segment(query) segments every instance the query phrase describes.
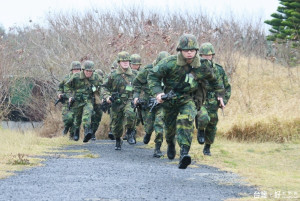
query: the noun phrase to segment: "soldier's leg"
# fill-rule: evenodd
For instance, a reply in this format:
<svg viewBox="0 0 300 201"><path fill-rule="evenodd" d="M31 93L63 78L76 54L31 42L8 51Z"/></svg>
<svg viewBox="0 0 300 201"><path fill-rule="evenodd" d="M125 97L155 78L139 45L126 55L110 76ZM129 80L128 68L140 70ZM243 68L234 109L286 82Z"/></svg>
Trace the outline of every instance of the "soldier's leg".
<svg viewBox="0 0 300 201"><path fill-rule="evenodd" d="M144 144L148 144L150 140L152 132L153 132L154 128L155 112L153 111L154 112L149 112L149 110L145 110L147 111L143 111L143 115L144 125L145 123L144 127L145 133L144 138L143 140Z"/></svg>
<svg viewBox="0 0 300 201"><path fill-rule="evenodd" d="M163 111L162 107L159 107L155 113L154 130L155 128L155 146L154 157L159 157L163 156L163 155L160 149L163 141L163 129L164 125L163 120Z"/></svg>
<svg viewBox="0 0 300 201"><path fill-rule="evenodd" d="M83 142L87 142L91 139L93 131L92 132L91 125L91 120L94 110L92 102L86 102L83 108L82 122L84 129L84 138Z"/></svg>
<svg viewBox="0 0 300 201"><path fill-rule="evenodd" d="M165 106L163 109L163 121L165 125L165 135L166 141L168 145L167 151L167 155L169 159L174 159L176 154L175 145L176 126L176 118L178 114L178 109L173 107L169 107Z"/></svg>
<svg viewBox="0 0 300 201"><path fill-rule="evenodd" d="M91 123L91 127L93 132L92 135L92 140L96 140L95 134L98 129L98 127L99 127L102 116L102 112L100 108L100 106L96 105L94 105L94 112L92 116Z"/></svg>
<svg viewBox="0 0 300 201"><path fill-rule="evenodd" d="M179 168L182 169L186 169L187 167L191 162L191 158L188 154L191 145L193 132L194 128L193 122L194 122L197 111L195 105L193 101L190 101L180 107L179 110L179 114L177 117L177 122L176 120L177 126L177 141L181 149L180 152L180 157Z"/></svg>
<svg viewBox="0 0 300 201"><path fill-rule="evenodd" d="M205 106L202 106L200 110L197 112L196 121L197 121L196 123L198 132L197 133L197 140L199 144L204 144L205 140L205 129L207 126L210 120L210 118L208 114L207 110Z"/></svg>
<svg viewBox="0 0 300 201"><path fill-rule="evenodd" d="M210 156L211 154L210 149L211 145L214 141L217 129L218 117L218 115L217 110L208 110L208 113L210 117L210 121L207 126L206 129L205 142L205 146L203 150L204 155L206 155Z"/></svg>
<svg viewBox="0 0 300 201"><path fill-rule="evenodd" d="M62 117L64 125L63 135L66 135L72 126L73 125L72 118L72 112L68 110L68 108L67 104L63 104L62 109Z"/></svg>
<svg viewBox="0 0 300 201"><path fill-rule="evenodd" d="M74 113L74 140L77 141L79 140L80 124L81 126L82 119L83 109L83 105L81 105L75 104L72 108L72 109Z"/></svg>
<svg viewBox="0 0 300 201"><path fill-rule="evenodd" d="M110 116L109 130L108 137L112 140L116 139L115 138L115 136L113 135L111 127L112 127L112 122L111 118L112 120L111 113L110 111L109 118Z"/></svg>
<svg viewBox="0 0 300 201"><path fill-rule="evenodd" d="M127 129L127 133L126 133L128 137L128 140L127 140L129 144L135 144L136 142L135 134L136 136L135 123L136 115L132 107L130 102L128 102L125 107L124 109L125 123L125 129Z"/></svg>
<svg viewBox="0 0 300 201"><path fill-rule="evenodd" d="M111 129L112 133L115 137L116 139L116 143L115 150L121 150L121 143L122 145L121 137L123 133L123 129L124 115L124 108L120 110L111 109Z"/></svg>

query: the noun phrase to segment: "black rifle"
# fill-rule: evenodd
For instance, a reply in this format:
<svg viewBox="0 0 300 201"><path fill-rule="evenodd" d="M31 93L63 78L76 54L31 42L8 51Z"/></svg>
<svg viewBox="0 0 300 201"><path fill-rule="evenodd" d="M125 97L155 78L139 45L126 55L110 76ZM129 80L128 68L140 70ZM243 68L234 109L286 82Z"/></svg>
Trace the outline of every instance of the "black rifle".
<svg viewBox="0 0 300 201"><path fill-rule="evenodd" d="M55 102L55 107L60 101L63 105L64 104L66 99L65 94L62 94L59 99L58 98Z"/></svg>
<svg viewBox="0 0 300 201"><path fill-rule="evenodd" d="M74 101L75 103L75 99L73 98L72 97L68 104L68 110L71 110L71 106L72 108Z"/></svg>
<svg viewBox="0 0 300 201"><path fill-rule="evenodd" d="M134 104L134 101L131 102L131 107L134 108L134 112L136 112L137 110L138 117L140 120L142 125L144 125L142 114L142 110L145 110L147 102L145 100L139 99L137 100L137 104Z"/></svg>
<svg viewBox="0 0 300 201"><path fill-rule="evenodd" d="M176 98L176 95L174 91L172 90L170 91L166 94L161 96L161 99L164 101L168 101L174 98L175 96ZM156 98L151 98L149 101L148 107L150 107L150 112L153 112L151 111L159 105L159 104Z"/></svg>
<svg viewBox="0 0 300 201"><path fill-rule="evenodd" d="M104 99L100 107L102 111L106 113L107 111L108 113L109 115L110 113L111 104L110 104L105 100L107 99ZM111 101L111 98L110 99Z"/></svg>

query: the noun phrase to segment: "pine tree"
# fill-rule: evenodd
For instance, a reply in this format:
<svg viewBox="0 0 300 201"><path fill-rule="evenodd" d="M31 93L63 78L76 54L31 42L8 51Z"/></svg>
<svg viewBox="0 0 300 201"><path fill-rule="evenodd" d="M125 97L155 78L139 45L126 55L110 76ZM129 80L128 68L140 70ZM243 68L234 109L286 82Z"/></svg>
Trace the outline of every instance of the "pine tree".
<svg viewBox="0 0 300 201"><path fill-rule="evenodd" d="M299 42L300 38L299 33L300 35L300 0L279 0L281 5L283 5L277 8L278 13L274 13L270 16L274 18L275 19L270 20L266 20L265 23L270 25L273 27L269 30L271 33L271 35L267 36L267 39L272 41L283 42L292 41L296 42L295 45Z"/></svg>

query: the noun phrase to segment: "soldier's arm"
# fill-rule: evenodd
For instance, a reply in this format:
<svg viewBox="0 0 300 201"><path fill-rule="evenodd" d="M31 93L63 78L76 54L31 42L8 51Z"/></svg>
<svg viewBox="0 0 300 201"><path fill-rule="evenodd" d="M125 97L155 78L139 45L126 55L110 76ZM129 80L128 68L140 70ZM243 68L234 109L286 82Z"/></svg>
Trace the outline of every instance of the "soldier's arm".
<svg viewBox="0 0 300 201"><path fill-rule="evenodd" d="M161 85L161 80L165 77L166 77L168 71L168 67L165 62L162 61L152 69L149 70L149 73L147 79L149 86L150 89L153 95L155 95L155 96L159 94L164 93L162 88Z"/></svg>
<svg viewBox="0 0 300 201"><path fill-rule="evenodd" d="M64 89L65 81L63 80L59 83L57 92L59 99L61 95L64 94Z"/></svg>
<svg viewBox="0 0 300 201"><path fill-rule="evenodd" d="M105 99L106 99L111 96L112 84L112 80L111 75L112 77L111 72L104 80L101 90L102 98Z"/></svg>
<svg viewBox="0 0 300 201"><path fill-rule="evenodd" d="M65 93L67 98L74 97L75 93L74 95L75 91L74 88L74 84L75 74L73 74L70 79L66 81L64 87L65 85Z"/></svg>
<svg viewBox="0 0 300 201"><path fill-rule="evenodd" d="M139 98L141 92L147 83L147 76L148 72L144 69L142 69L137 75L133 81L134 92L133 97L134 98Z"/></svg>
<svg viewBox="0 0 300 201"><path fill-rule="evenodd" d="M225 90L224 102L225 106L228 102L231 96L231 86L229 82L228 77L225 71L222 67L218 67L219 70L221 75Z"/></svg>

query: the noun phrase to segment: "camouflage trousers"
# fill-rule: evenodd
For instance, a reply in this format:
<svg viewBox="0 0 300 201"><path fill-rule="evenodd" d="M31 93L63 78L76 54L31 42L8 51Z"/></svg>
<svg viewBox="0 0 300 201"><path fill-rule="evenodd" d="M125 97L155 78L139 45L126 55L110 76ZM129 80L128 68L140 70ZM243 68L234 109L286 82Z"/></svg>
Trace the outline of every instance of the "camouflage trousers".
<svg viewBox="0 0 300 201"><path fill-rule="evenodd" d="M135 125L134 126L135 120L135 114L132 107L131 108L131 103L129 100L126 105L124 104L122 105L112 106L111 111L111 130L114 136L117 138L121 137L123 134L123 126L125 126L125 129L134 129Z"/></svg>
<svg viewBox="0 0 300 201"><path fill-rule="evenodd" d="M74 122L74 113L73 109L69 110L68 109L68 103L64 103L62 107L62 117L65 129L66 128L70 128L69 131L70 133L74 133L74 128L73 124Z"/></svg>
<svg viewBox="0 0 300 201"><path fill-rule="evenodd" d="M97 131L100 124L102 118L102 114L103 114L101 109L100 106L101 105L94 105L94 110L91 120L91 128L94 134L95 132L96 134L96 130Z"/></svg>
<svg viewBox="0 0 300 201"><path fill-rule="evenodd" d="M179 146L186 145L190 147L192 142L192 136L194 128L193 124L197 113L196 107L193 100L188 100L183 103L179 104L168 104L164 105L164 111L163 109L164 114L165 132L165 134L166 140L168 144L173 143L171 142L175 143L175 136L177 133L177 142Z"/></svg>
<svg viewBox="0 0 300 201"><path fill-rule="evenodd" d="M73 108L74 113L75 121L74 125L75 129L80 129L81 122L82 123L84 128L91 128L91 119L94 112L92 101L86 100L88 101L82 102L75 102Z"/></svg>
<svg viewBox="0 0 300 201"><path fill-rule="evenodd" d="M148 134L152 134L153 131L155 131L155 138L154 142L157 143L162 143L163 141L163 125L164 127L163 118L163 109L162 107L158 107L158 108L153 110L153 112L149 112L149 109L145 110L142 114L144 122L144 128L146 133Z"/></svg>
<svg viewBox="0 0 300 201"><path fill-rule="evenodd" d="M208 144L212 144L214 141L217 129L218 117L218 106L216 105L206 105L202 106L200 111L198 111L196 120L197 122L197 129L205 130L205 143Z"/></svg>

